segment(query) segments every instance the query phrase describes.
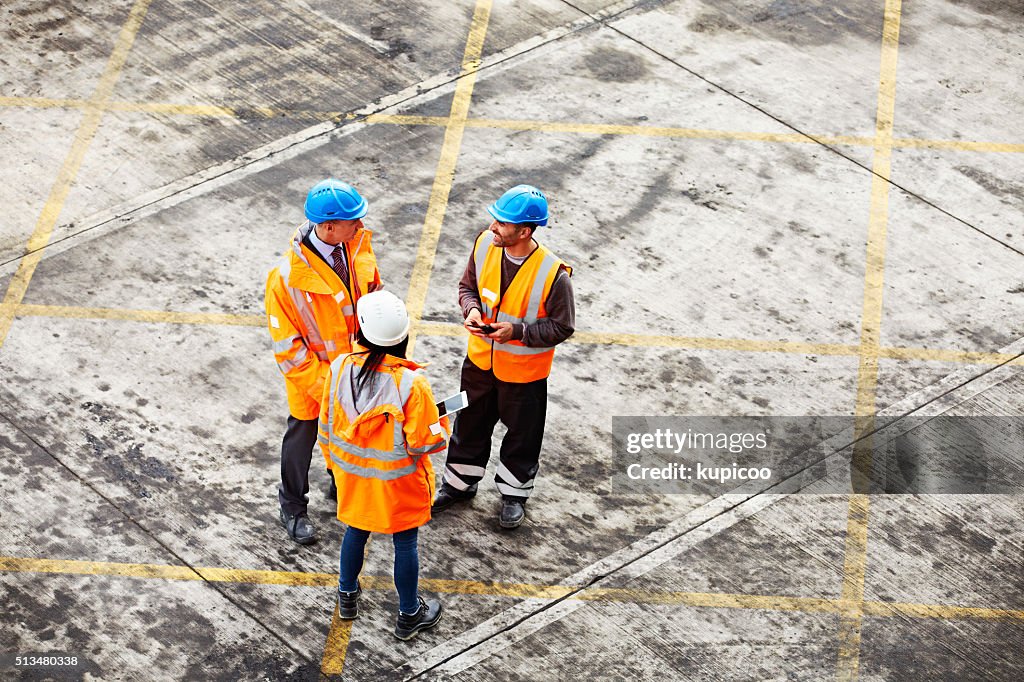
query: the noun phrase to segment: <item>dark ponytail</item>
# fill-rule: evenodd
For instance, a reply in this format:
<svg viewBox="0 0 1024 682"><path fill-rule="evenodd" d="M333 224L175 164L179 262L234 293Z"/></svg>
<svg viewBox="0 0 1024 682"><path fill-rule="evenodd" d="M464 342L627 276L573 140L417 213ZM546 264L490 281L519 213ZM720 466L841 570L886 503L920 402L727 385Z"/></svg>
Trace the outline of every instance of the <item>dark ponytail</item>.
<svg viewBox="0 0 1024 682"><path fill-rule="evenodd" d="M361 393L366 386L371 383L373 377L387 355L405 359L408 343L408 336L394 346L380 346L370 342L366 339L361 329L357 333L357 342L369 351L365 359L355 385L356 394Z"/></svg>

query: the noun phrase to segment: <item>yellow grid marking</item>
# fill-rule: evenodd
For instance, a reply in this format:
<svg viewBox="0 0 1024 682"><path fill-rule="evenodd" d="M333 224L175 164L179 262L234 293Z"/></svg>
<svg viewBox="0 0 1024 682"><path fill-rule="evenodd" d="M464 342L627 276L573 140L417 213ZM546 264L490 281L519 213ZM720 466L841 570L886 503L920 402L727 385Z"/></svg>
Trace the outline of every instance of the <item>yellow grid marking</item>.
<svg viewBox="0 0 1024 682"><path fill-rule="evenodd" d="M336 601L331 623L322 658L320 672L324 675L338 676L342 674L348 646L350 641L354 620L342 620L339 616L339 605Z"/></svg>
<svg viewBox="0 0 1024 682"><path fill-rule="evenodd" d="M864 136L824 135L792 133L766 133L647 125L476 118L467 118L464 122L465 127L474 128L586 134L747 141L792 144L821 144L843 146L875 146L875 138ZM450 123L450 117L383 114L373 114L361 117L351 112L240 106L113 101L105 105L108 111L222 118L247 119L255 117L322 121L360 119L369 124L381 124L447 127ZM1024 153L1024 143L910 138L892 138L892 147L901 148L1000 153ZM87 108L90 100L0 96L0 107L49 108Z"/></svg>
<svg viewBox="0 0 1024 682"><path fill-rule="evenodd" d="M898 51L902 0L886 0L882 35L868 233L866 247L864 293L861 323L861 349L857 380L855 438L873 431L876 409L880 338L883 313L884 278L895 107ZM852 494L849 501L841 600L849 605L841 618L838 635L837 679L843 681L856 680L859 675L863 606L868 536L869 502L867 480L870 475L872 438L868 436L855 443L851 466Z"/></svg>
<svg viewBox="0 0 1024 682"><path fill-rule="evenodd" d="M48 244L64 204L102 119L105 107L113 92L137 33L148 9L151 0L137 0L119 34L114 48L92 97L86 102L82 120L78 128L73 142L54 183L26 247L26 252L9 284L0 309L0 347L4 343L12 325L17 305L23 300L30 281L42 257L42 250Z"/></svg>
<svg viewBox="0 0 1024 682"><path fill-rule="evenodd" d="M830 344L713 337L691 337L664 335L644 335L608 332L577 331L566 343L647 348L672 348L681 349L855 357L861 354L860 346L845 344ZM152 323L264 327L264 316L223 313L197 313L173 311L23 304L14 305L14 316L28 316L79 319L113 320ZM884 359L926 361L984 365L1024 366L1024 357L1018 354L905 347L877 347L878 357ZM426 336L464 337L468 334L462 325L420 320L414 327L416 333Z"/></svg>
<svg viewBox="0 0 1024 682"><path fill-rule="evenodd" d="M491 0L478 0L474 13L462 61L462 74L456 86L426 215L416 259L410 281L406 302L413 327L409 337L407 351L409 357L413 357L416 338L416 324L422 317L435 255L454 177L467 117L490 15Z"/></svg>
<svg viewBox="0 0 1024 682"><path fill-rule="evenodd" d="M20 304L15 314L19 316L34 316L79 319L94 319L132 321L148 323L157 323L262 327L266 324L264 315L245 315L221 313L198 313L150 310L101 308L97 307L84 307Z"/></svg>
<svg viewBox="0 0 1024 682"><path fill-rule="evenodd" d="M864 602L825 598L719 593L683 592L625 588L584 588L556 585L420 578L419 586L436 593L504 597L508 598L556 600L566 598L597 602L616 602L702 608L724 608L844 614L853 608L861 609L865 615L880 618L903 617L923 619L1024 621L1024 610L931 604L869 601ZM0 556L0 571L16 573L39 573L106 576L136 579L219 582L226 583L324 588L337 588L338 574L179 566L171 565L47 559ZM395 586L390 576L363 575L359 579L364 590L391 591Z"/></svg>

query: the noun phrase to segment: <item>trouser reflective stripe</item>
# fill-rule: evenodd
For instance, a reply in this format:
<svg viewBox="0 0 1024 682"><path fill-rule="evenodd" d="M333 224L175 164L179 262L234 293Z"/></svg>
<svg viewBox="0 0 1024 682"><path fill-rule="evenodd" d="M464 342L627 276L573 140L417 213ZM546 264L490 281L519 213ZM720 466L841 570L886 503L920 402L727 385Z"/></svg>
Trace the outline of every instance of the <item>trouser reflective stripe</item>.
<svg viewBox="0 0 1024 682"><path fill-rule="evenodd" d="M443 481L455 488L464 491L477 482L485 475L486 471L484 467L454 463L447 463L445 469L443 476Z"/></svg>
<svg viewBox="0 0 1024 682"><path fill-rule="evenodd" d="M532 485L528 488L519 488L502 483L500 480L496 480L495 483L498 490L503 496L515 497L525 499L529 497L533 489Z"/></svg>
<svg viewBox="0 0 1024 682"><path fill-rule="evenodd" d="M503 462L499 462L496 470L495 481L496 486L501 494L514 497L529 498L534 486L534 478L532 477L526 481L521 481L507 468Z"/></svg>

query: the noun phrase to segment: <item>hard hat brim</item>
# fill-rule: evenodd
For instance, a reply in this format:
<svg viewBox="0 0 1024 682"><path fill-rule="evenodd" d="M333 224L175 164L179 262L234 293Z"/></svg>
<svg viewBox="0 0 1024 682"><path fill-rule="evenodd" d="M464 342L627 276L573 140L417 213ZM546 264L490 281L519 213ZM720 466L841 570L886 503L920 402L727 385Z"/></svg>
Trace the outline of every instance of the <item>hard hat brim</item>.
<svg viewBox="0 0 1024 682"><path fill-rule="evenodd" d="M521 220L503 213L494 203L486 208L488 212L496 221L514 224L520 224L528 222L537 224L539 226L545 226L549 223L547 218L540 220Z"/></svg>
<svg viewBox="0 0 1024 682"><path fill-rule="evenodd" d="M368 213L368 203L364 198L360 205L354 211L349 214L341 214L328 216L315 213L307 208L304 209L305 217L311 222L317 224L332 220L354 220L363 218Z"/></svg>
<svg viewBox="0 0 1024 682"><path fill-rule="evenodd" d="M359 328L367 341L381 347L388 347L397 345L407 338L410 330L411 322L407 321L406 325L400 335L394 338L382 338L367 332L364 326Z"/></svg>

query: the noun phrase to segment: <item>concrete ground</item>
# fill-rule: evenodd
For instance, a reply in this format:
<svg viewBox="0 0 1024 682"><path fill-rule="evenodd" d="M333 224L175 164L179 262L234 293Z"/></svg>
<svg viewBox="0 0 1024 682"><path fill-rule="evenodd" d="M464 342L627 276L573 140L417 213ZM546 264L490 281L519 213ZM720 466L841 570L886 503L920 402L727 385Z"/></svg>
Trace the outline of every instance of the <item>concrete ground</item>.
<svg viewBox="0 0 1024 682"><path fill-rule="evenodd" d="M5 39L0 45L0 289L0 595L0 676L22 679L715 679L1016 680L1024 678L1024 499L1019 495L758 494L702 495L620 494L613 487L612 415L831 415L888 421L905 414L1021 415L1024 390L1024 8L1018 0L764 0L380 2L9 1L0 8ZM455 287L487 204L513 183L531 182L548 192L554 220L537 237L574 267L578 332L556 355L541 473L525 526L512 533L496 529L497 494L488 486L471 506L437 517L421 534L421 588L446 603L441 625L407 644L390 637L396 608L388 538L373 539L367 558L363 615L351 624L332 616L341 528L323 494L325 472L313 466L310 514L323 536L312 548L291 544L276 521L279 444L287 411L262 312L262 284L298 221L308 187L328 175L350 180L364 194L385 285L405 298L415 321L413 345L440 396L456 390L464 347ZM78 656L74 668L18 669L12 656L46 652Z"/></svg>

